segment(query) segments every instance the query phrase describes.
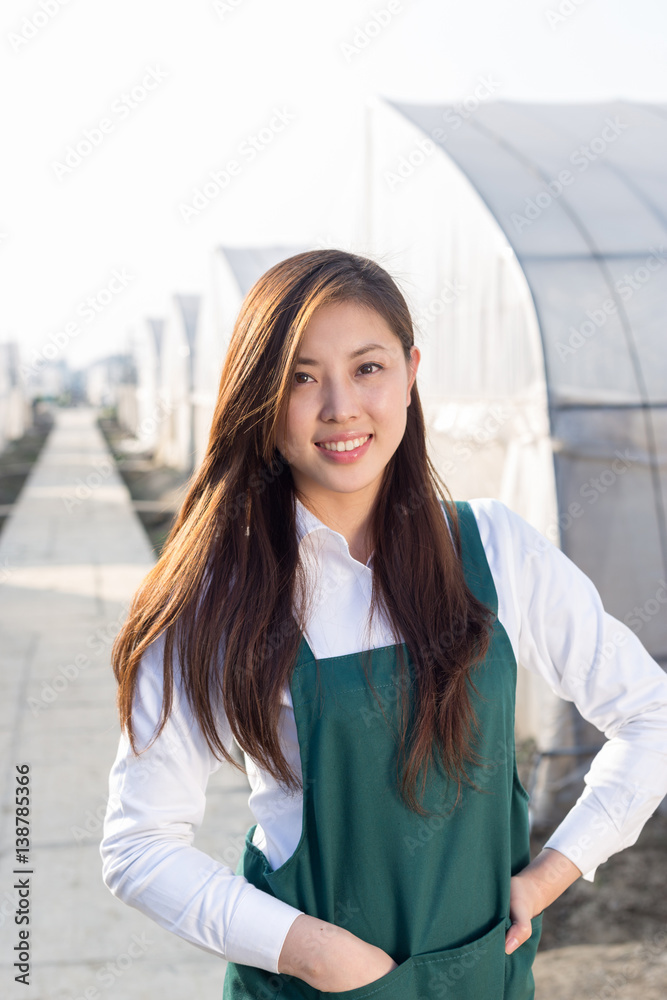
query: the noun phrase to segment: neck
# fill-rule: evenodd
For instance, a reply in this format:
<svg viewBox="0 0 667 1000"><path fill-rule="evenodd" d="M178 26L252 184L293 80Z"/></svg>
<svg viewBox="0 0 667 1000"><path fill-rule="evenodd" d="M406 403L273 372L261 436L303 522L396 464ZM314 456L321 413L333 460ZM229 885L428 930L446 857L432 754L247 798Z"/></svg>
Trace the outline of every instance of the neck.
<svg viewBox="0 0 667 1000"><path fill-rule="evenodd" d="M331 529L340 533L346 540L352 557L363 564L367 562L372 550L369 537L370 517L370 511L366 504L362 506L349 495L343 494L338 494L341 498L340 502L332 501L322 502L310 497L299 496L300 500L307 509L324 524Z"/></svg>

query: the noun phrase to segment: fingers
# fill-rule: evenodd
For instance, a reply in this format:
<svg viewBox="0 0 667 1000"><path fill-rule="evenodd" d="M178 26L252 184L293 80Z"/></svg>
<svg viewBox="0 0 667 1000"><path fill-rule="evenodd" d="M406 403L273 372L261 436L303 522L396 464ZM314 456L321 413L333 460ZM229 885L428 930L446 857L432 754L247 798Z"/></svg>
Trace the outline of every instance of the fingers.
<svg viewBox="0 0 667 1000"><path fill-rule="evenodd" d="M537 911L541 910L540 902L529 881L519 875L512 877L510 885L510 916L512 923L506 934L505 947L506 954L511 954L532 936L532 918Z"/></svg>
<svg viewBox="0 0 667 1000"><path fill-rule="evenodd" d="M532 926L530 920L526 920L516 919L512 924L507 933L505 947L506 954L510 954L531 937L532 931Z"/></svg>

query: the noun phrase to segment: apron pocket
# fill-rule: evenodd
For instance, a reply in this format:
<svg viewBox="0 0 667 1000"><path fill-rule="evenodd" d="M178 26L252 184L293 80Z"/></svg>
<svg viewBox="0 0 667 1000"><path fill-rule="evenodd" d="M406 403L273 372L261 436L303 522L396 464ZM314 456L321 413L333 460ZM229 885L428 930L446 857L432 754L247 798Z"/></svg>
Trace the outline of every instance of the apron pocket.
<svg viewBox="0 0 667 1000"><path fill-rule="evenodd" d="M532 931L531 937L510 955L506 956L505 986L506 996L512 1000L533 1000L535 993L535 987L532 969L541 935L543 916L544 911L531 919Z"/></svg>
<svg viewBox="0 0 667 1000"><path fill-rule="evenodd" d="M379 1000L409 1000L413 997L417 997L415 990L413 959L409 957L406 961L379 979L364 986L341 992L320 992L319 996L324 1000L360 1000L367 997Z"/></svg>
<svg viewBox="0 0 667 1000"><path fill-rule="evenodd" d="M479 939L462 946L413 956L378 980L361 987L341 992L322 992L319 996L333 1000L419 1000L444 997L448 1000L503 1000L505 993L505 935L511 921L507 917Z"/></svg>

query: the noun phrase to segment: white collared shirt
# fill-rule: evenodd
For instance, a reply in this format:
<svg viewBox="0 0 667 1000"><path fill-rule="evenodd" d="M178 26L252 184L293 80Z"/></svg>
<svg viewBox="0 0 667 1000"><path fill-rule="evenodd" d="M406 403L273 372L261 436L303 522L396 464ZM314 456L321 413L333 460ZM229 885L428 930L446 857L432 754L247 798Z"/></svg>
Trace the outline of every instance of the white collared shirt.
<svg viewBox="0 0 667 1000"><path fill-rule="evenodd" d="M499 500L470 499L498 596L498 615L520 666L543 677L556 694L575 703L581 714L609 738L590 765L583 794L546 843L571 859L591 882L599 864L636 841L643 826L667 792L667 676L628 627L605 612L593 582L553 544ZM104 880L113 894L196 946L232 961L276 972L281 948L291 924L302 911L274 898L191 844L203 818L208 777L222 765L210 752L177 682L170 718L152 747L135 759L123 733L109 779L109 798L101 847ZM365 565L351 557L345 537L322 523L297 500L297 538L314 597L304 636L318 660L397 642L383 616L374 616L370 637L366 633L372 582L372 556ZM301 835L302 795L285 795L273 778L246 757L250 785L249 806L258 823L253 839L275 869L293 854ZM140 665L133 720L139 746L149 743L159 719L162 700L162 640L155 641L145 653ZM288 763L301 776L300 758L290 691L284 688L281 738ZM234 742L225 716L218 728L228 750ZM612 651L601 658L597 652L604 647Z"/></svg>

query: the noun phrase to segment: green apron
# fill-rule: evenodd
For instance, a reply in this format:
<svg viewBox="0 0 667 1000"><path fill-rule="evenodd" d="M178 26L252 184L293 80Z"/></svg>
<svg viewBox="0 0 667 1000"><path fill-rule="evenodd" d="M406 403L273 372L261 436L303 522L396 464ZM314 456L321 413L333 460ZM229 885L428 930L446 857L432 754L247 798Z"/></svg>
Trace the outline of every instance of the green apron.
<svg viewBox="0 0 667 1000"><path fill-rule="evenodd" d="M529 863L528 797L516 772L514 730L516 662L507 634L497 618L497 594L472 510L468 502L458 502L465 581L476 596L495 612L494 629L488 654L472 676L479 695L471 694L480 727L478 750L487 765L468 770L480 792L464 784L455 810L456 785L432 767L422 803L433 814L424 818L403 804L396 786L395 737L398 715L400 666L395 645L373 650L371 676L381 704L372 696L358 652L316 661L303 636L290 685L298 736L303 777L302 835L293 855L274 871L252 840L255 825L248 832L237 872L258 888L309 914L340 926L386 951L399 966L370 984L342 992L319 992L296 977L229 962L224 979L223 1000L317 1000L418 1000L445 997L451 1000L529 1000L534 997L533 963L541 932L542 913L532 919L533 936L510 956L505 955L505 936L510 924L510 878ZM413 668L406 644L402 644L411 679Z"/></svg>

